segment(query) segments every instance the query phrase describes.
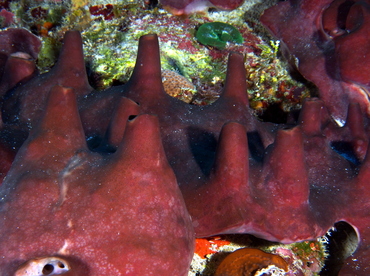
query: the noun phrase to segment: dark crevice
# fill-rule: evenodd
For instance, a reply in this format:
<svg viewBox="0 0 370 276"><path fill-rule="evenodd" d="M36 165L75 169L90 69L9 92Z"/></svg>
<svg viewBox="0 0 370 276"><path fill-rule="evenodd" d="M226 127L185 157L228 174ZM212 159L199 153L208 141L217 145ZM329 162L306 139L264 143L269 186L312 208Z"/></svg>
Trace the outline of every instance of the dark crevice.
<svg viewBox="0 0 370 276"><path fill-rule="evenodd" d="M350 142L342 141L335 141L331 143L331 148L337 153L347 160L351 162L353 165L358 166L360 165L360 161L357 157L354 150L353 146Z"/></svg>
<svg viewBox="0 0 370 276"><path fill-rule="evenodd" d="M327 257L323 268L319 275L322 276L337 276L343 265L346 258L348 258L356 249L358 245L359 241L357 234L353 227L349 224L343 221L338 221L340 222L335 223L333 228L329 230L325 236L325 238L327 241L327 249L328 257Z"/></svg>
<svg viewBox="0 0 370 276"><path fill-rule="evenodd" d="M255 131L256 132L249 132L247 133L248 143L249 153L252 158L256 161L262 164L265 153L265 151L263 143L259 133Z"/></svg>
<svg viewBox="0 0 370 276"><path fill-rule="evenodd" d="M128 117L128 121L130 121L134 120L137 116L138 115L131 115Z"/></svg>
<svg viewBox="0 0 370 276"><path fill-rule="evenodd" d="M217 145L217 141L214 134L210 133L198 128L190 127L187 131L188 142L194 159L198 165L204 175L208 177L210 173L215 160L216 149Z"/></svg>

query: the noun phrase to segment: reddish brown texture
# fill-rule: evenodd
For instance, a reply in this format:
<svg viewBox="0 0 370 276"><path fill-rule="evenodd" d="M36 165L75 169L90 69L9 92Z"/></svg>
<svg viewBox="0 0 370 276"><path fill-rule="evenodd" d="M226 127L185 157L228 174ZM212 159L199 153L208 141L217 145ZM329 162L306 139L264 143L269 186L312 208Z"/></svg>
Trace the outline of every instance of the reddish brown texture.
<svg viewBox="0 0 370 276"><path fill-rule="evenodd" d="M15 157L16 153L14 150L10 149L7 145L1 144L0 147L0 157L1 155L0 164L0 183L2 183L4 178L9 170Z"/></svg>
<svg viewBox="0 0 370 276"><path fill-rule="evenodd" d="M45 9L41 7L35 7L37 8L33 8L30 12L32 17L34 17L36 19L45 19L47 15L48 11Z"/></svg>
<svg viewBox="0 0 370 276"><path fill-rule="evenodd" d="M1 9L0 11L1 25L2 28L7 27L14 23L14 17L15 17L13 13L8 11L5 9Z"/></svg>
<svg viewBox="0 0 370 276"><path fill-rule="evenodd" d="M78 260L72 269L78 275L186 275L194 248L193 229L174 175L166 159L161 142L158 121L155 116L142 115L127 123L124 136L116 152L111 155L99 155L88 150L81 122L79 118L75 94L71 89L56 85L52 88L43 118L31 132L30 136L20 149L1 191L1 218L0 263L1 271L3 276L13 275L17 267L23 262L36 257L60 255L64 258Z"/></svg>
<svg viewBox="0 0 370 276"><path fill-rule="evenodd" d="M368 90L370 86L370 66L368 66L370 62L370 1L359 1L349 8L345 28L345 34L334 38L336 53L336 57L337 57L341 75L344 81L362 86L363 86Z"/></svg>
<svg viewBox="0 0 370 276"><path fill-rule="evenodd" d="M165 93L162 85L158 39L156 35L147 35L140 39L136 64L131 79L126 85L111 88L103 92L90 92L82 62L81 39L77 32L68 32L58 64L49 74L37 76L8 94L17 96L4 98L3 115L12 114L16 120L4 120L3 128L32 130L29 137L19 151L0 191L3 198L0 208L0 213L7 222L0 226L1 260L0 266L12 271L23 261L43 255L65 255L80 261L79 268L88 267L91 271L90 275L105 275L101 271L109 261L119 271L123 271L122 258L138 259L137 269L151 269L141 264L154 262L142 250L163 248L165 253L153 256L161 267L179 266L178 261L184 260L176 275L185 274L193 244L187 213L182 204L183 199L191 216L196 236L202 237L226 233L249 233L272 241L289 242L315 239L322 235L338 221L346 221L359 232L359 247L343 268L343 275L367 275L369 259L370 217L368 212L370 157L368 153L369 121L358 104L342 103L348 107L346 125L341 128L332 120L324 102L315 98L305 102L296 126L277 125L257 120L250 111L246 91L247 87L243 56L236 53L230 54L225 85L219 100L209 106L192 106L173 98ZM107 260L86 252L94 249ZM67 237L70 251L61 250ZM75 63L78 70L61 70ZM135 120L127 122L127 117L140 114ZM70 219L77 228L71 235ZM173 269L160 275L174 275ZM14 136L5 136L3 140L13 140ZM40 90L42 97L31 96ZM112 246L122 253L118 254L111 250ZM182 193L175 188L176 179ZM154 208L146 208L152 201ZM145 218L146 223L138 225Z"/></svg>
<svg viewBox="0 0 370 276"><path fill-rule="evenodd" d="M345 121L348 101L359 103L364 113L369 113L368 89L369 85L369 50L369 5L369 1L317 0L282 1L275 6L266 10L261 18L262 23L282 42L283 50L290 55L291 61L305 78L313 82L319 89L320 97L325 103L332 116L342 125Z"/></svg>
<svg viewBox="0 0 370 276"><path fill-rule="evenodd" d="M9 1L7 0L1 0L0 3L0 8L3 9L8 9L9 7Z"/></svg>
<svg viewBox="0 0 370 276"><path fill-rule="evenodd" d="M18 29L10 28L0 33L0 96L2 97L1 104L2 104L4 95L17 84L28 81L37 71L35 61L40 50L41 44L40 39L24 29ZM1 157L0 166L0 178L2 181L10 167L16 152L16 148L13 142L10 142L7 138L13 131L8 132L8 130L1 119L2 134L0 137L0 153ZM24 137L20 139L20 143L24 141Z"/></svg>
<svg viewBox="0 0 370 276"><path fill-rule="evenodd" d="M82 97L92 91L87 79L82 50L82 41L80 35L76 32L69 32L65 35L64 42L64 46L60 54L59 59L55 66L47 73L36 77L7 94L6 97L13 100L7 101L12 104L3 103L3 113L7 114L2 119L7 122L21 121L29 127L33 127L31 122L39 120L42 114L46 102L47 96L51 88L57 84L67 87L73 88L78 98ZM13 106L15 102L19 106ZM21 113L17 113L20 107Z"/></svg>
<svg viewBox="0 0 370 276"><path fill-rule="evenodd" d="M280 256L268 253L258 249L250 248L244 248L235 251L226 257L221 263L218 267L215 273L215 276L246 276L255 274L257 271L272 265L281 269L288 272L288 264Z"/></svg>
<svg viewBox="0 0 370 276"><path fill-rule="evenodd" d="M20 83L28 81L37 71L35 62L29 54L21 52L17 52L9 55L5 64L4 69L4 73L2 77L0 89L0 95L4 96L7 91L8 91Z"/></svg>
<svg viewBox="0 0 370 276"><path fill-rule="evenodd" d="M32 58L32 59L36 59L41 47L41 40L26 30L24 29L9 28L9 29L0 32L0 77L3 77L4 67L10 55L18 52L26 54Z"/></svg>
<svg viewBox="0 0 370 276"><path fill-rule="evenodd" d="M114 17L114 6L111 4L107 4L105 5L99 5L91 6L90 5L89 10L92 16L93 15L97 16L102 15L104 18L104 20L112 20Z"/></svg>

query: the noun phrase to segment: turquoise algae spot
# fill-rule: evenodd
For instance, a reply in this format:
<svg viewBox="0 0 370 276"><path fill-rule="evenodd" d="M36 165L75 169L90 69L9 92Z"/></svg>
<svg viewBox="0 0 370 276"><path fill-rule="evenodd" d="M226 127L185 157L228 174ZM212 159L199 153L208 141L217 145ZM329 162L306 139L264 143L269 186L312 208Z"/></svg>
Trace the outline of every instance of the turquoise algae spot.
<svg viewBox="0 0 370 276"><path fill-rule="evenodd" d="M220 22L213 22L209 23L206 23L200 26L196 33L196 37L201 44L215 47L218 49L224 49L227 42L231 42L240 44L244 41L242 36L238 30L234 27L228 24Z"/></svg>

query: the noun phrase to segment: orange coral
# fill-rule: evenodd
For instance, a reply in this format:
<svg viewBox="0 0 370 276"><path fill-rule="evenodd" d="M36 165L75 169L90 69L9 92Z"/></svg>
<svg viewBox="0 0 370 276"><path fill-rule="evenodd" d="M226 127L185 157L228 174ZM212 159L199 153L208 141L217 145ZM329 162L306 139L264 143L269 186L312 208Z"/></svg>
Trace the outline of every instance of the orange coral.
<svg viewBox="0 0 370 276"><path fill-rule="evenodd" d="M219 247L230 244L230 241L227 241L223 240L219 237L214 237L210 238L202 238L196 239L196 243L195 252L197 254L202 258L206 258L206 255L216 253Z"/></svg>
<svg viewBox="0 0 370 276"><path fill-rule="evenodd" d="M229 255L223 260L219 266L216 271L215 276L241 276L252 275L259 270L272 266L288 271L288 265L283 258L277 255L271 254L258 249L250 248L244 248L235 251Z"/></svg>

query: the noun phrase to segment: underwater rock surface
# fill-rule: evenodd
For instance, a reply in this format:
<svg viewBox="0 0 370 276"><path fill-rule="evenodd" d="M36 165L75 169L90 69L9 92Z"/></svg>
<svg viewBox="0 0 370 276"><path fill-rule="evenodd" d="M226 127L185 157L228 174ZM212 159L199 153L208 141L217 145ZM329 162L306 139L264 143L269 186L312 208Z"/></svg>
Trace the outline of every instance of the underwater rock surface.
<svg viewBox="0 0 370 276"><path fill-rule="evenodd" d="M207 10L211 7L220 9L225 10L231 10L235 9L241 5L245 0L161 0L160 3L168 10L175 15L187 15L199 12L203 12Z"/></svg>

